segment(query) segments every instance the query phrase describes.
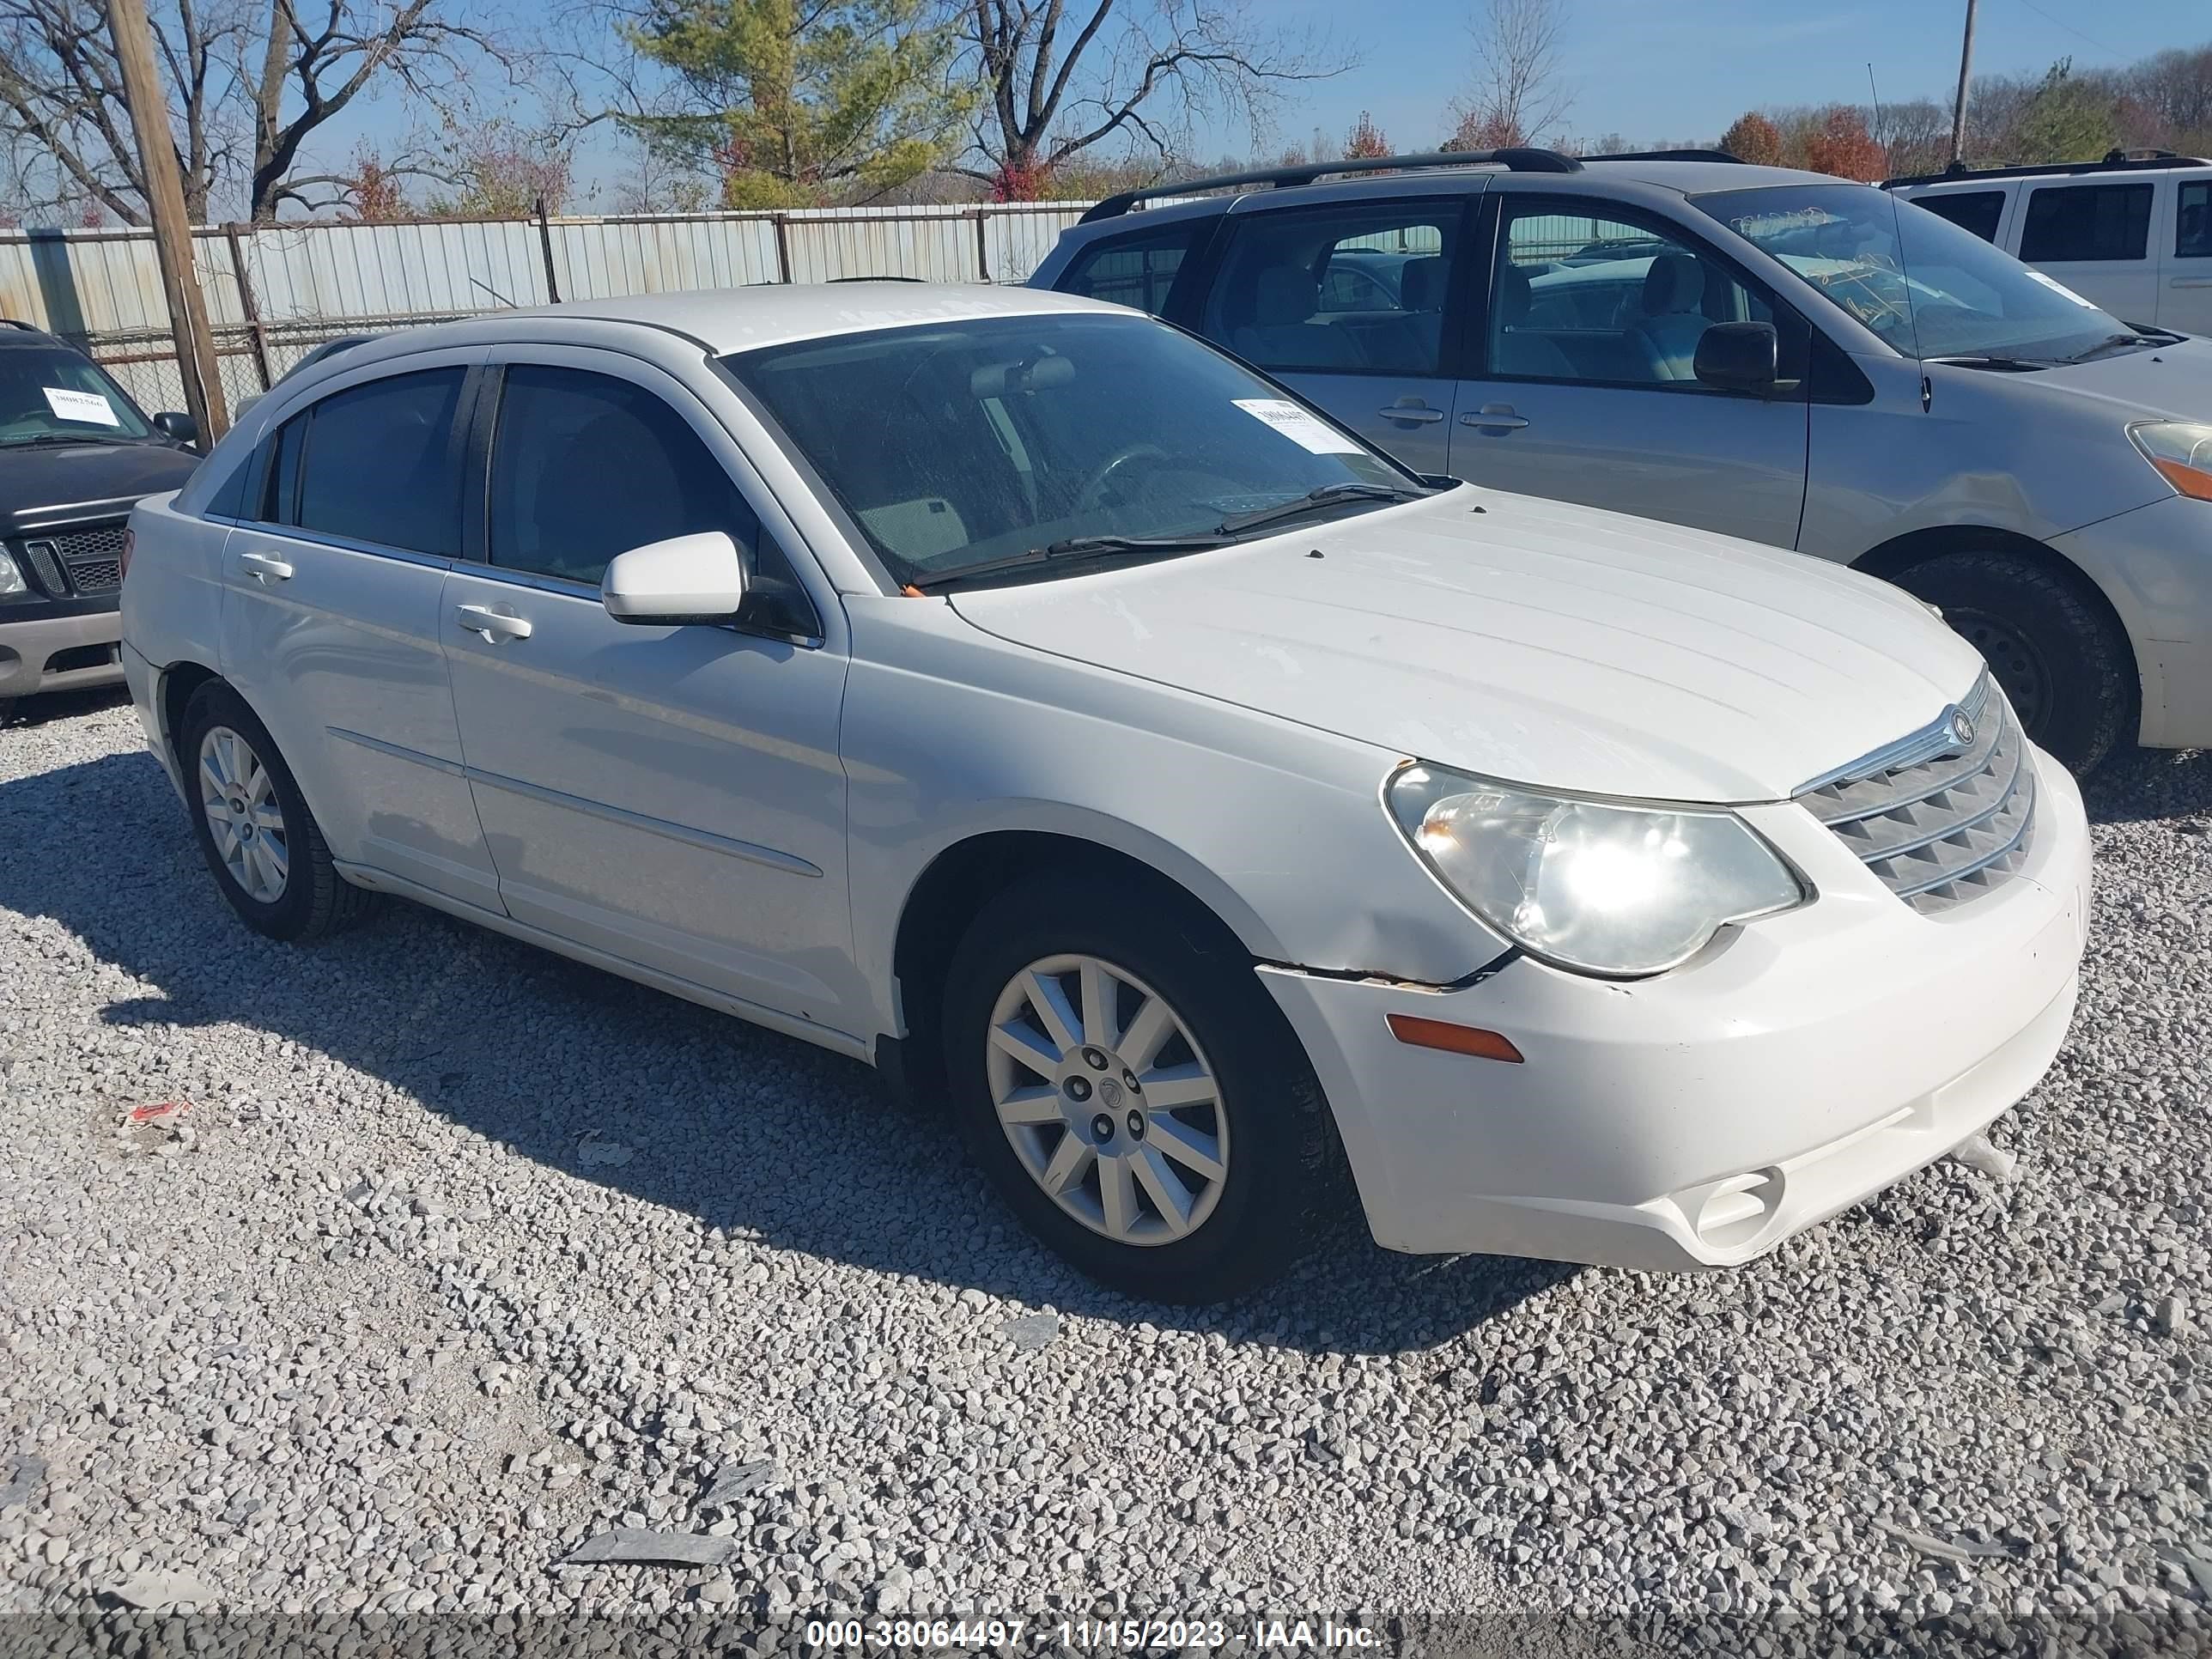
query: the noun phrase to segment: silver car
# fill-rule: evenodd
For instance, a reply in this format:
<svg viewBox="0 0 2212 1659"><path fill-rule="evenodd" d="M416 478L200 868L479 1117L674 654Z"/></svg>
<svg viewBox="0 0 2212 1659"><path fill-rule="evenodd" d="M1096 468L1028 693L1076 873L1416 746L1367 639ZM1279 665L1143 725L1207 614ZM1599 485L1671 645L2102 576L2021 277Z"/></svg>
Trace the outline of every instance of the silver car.
<svg viewBox="0 0 2212 1659"><path fill-rule="evenodd" d="M1516 149L1273 171L1128 193L1094 207L1039 268L1033 284L1133 305L1195 331L1275 377L1420 471L1701 527L1835 560L1892 580L1932 604L1984 653L2036 741L2085 770L2118 740L2178 748L2212 743L2212 342L2130 325L1956 225L1874 188L1699 151L1589 160Z"/></svg>

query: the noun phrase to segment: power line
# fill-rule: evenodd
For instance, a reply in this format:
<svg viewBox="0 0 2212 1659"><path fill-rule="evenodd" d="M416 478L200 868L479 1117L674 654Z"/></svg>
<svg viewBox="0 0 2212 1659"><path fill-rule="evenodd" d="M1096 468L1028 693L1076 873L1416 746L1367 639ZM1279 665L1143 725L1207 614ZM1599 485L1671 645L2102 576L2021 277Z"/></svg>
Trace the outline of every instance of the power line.
<svg viewBox="0 0 2212 1659"><path fill-rule="evenodd" d="M2125 58L2126 54L2085 33L2069 23L2045 10L2032 0L2019 0L2019 3L2049 22L2114 58Z"/></svg>

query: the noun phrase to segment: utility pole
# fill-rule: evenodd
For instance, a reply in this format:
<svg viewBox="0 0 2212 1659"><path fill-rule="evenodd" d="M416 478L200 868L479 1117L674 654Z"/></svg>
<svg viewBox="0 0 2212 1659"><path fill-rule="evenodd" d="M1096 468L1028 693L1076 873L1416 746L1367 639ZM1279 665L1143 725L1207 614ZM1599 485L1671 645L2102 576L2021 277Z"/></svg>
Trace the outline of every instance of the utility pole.
<svg viewBox="0 0 2212 1659"><path fill-rule="evenodd" d="M1953 167L1963 167L1963 146L1978 0L1966 0L1966 19L1950 147L1950 162Z"/></svg>
<svg viewBox="0 0 2212 1659"><path fill-rule="evenodd" d="M203 447L212 445L228 428L228 420L204 306L194 265L191 234L164 97L156 70L151 32L143 0L108 0L108 19L139 154L159 263L171 318L185 398Z"/></svg>

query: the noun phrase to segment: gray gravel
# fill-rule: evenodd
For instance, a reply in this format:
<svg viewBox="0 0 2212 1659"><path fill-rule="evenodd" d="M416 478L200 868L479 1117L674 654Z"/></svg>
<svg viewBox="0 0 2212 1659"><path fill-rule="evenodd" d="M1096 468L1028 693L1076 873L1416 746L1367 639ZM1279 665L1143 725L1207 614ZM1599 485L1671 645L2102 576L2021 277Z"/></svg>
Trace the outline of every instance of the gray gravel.
<svg viewBox="0 0 2212 1659"><path fill-rule="evenodd" d="M321 948L261 942L224 909L125 705L80 698L0 732L0 1612L194 1602L274 1612L736 1611L1342 1613L1486 1608L2129 1612L2212 1624L2206 1181L2212 1166L2212 757L2122 758L2097 784L2099 910L2075 1036L2042 1089L1991 1136L2020 1164L2010 1182L1947 1163L1737 1273L1690 1278L1388 1256L1352 1230L1275 1292L1215 1315L1128 1304L1067 1273L1005 1219L936 1123L886 1105L863 1068L405 906ZM660 1552L714 1566L586 1563L601 1534L680 1536ZM190 1108L134 1124L131 1109L172 1100Z"/></svg>

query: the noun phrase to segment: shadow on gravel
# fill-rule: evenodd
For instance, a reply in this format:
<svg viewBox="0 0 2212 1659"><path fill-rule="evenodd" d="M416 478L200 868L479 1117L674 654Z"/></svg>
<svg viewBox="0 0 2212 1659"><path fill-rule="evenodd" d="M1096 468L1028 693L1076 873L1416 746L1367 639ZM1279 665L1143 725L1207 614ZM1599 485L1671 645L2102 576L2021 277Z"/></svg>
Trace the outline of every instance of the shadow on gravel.
<svg viewBox="0 0 2212 1659"><path fill-rule="evenodd" d="M2121 823L2164 818L2212 817L2212 750L2180 751L2139 749L2118 750L2087 781L2083 790L2087 813L2094 823Z"/></svg>
<svg viewBox="0 0 2212 1659"><path fill-rule="evenodd" d="M39 726L126 704L129 690L122 684L70 691L50 693L24 698L18 702L11 715L0 724L0 730Z"/></svg>
<svg viewBox="0 0 2212 1659"><path fill-rule="evenodd" d="M1495 1258L1418 1259L1382 1251L1349 1217L1306 1262L1265 1294L1215 1310L1135 1302L1099 1289L1027 1238L966 1161L950 1127L933 1115L891 1106L866 1066L409 904L388 903L362 929L311 948L280 945L248 933L230 913L201 863L173 793L149 754L117 755L0 784L0 846L52 846L55 825L89 826L66 861L0 859L0 907L52 918L156 993L105 1007L107 1024L191 1029L232 1024L288 1038L404 1091L447 1118L550 1165L782 1248L1088 1315L1324 1352L1397 1352L1443 1343L1572 1275L1574 1268ZM292 1107L343 1110L313 1077L293 1070L269 1089Z"/></svg>

